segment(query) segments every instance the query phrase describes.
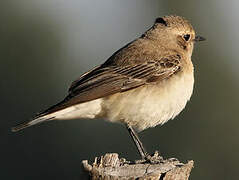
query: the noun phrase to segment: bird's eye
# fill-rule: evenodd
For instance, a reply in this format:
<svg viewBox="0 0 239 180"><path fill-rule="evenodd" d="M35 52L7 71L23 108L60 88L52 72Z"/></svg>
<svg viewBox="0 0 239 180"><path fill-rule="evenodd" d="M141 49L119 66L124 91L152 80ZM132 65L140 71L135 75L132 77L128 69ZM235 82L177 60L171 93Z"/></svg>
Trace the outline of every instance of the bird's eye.
<svg viewBox="0 0 239 180"><path fill-rule="evenodd" d="M186 34L182 37L186 40L184 41L188 41L190 38L190 34Z"/></svg>

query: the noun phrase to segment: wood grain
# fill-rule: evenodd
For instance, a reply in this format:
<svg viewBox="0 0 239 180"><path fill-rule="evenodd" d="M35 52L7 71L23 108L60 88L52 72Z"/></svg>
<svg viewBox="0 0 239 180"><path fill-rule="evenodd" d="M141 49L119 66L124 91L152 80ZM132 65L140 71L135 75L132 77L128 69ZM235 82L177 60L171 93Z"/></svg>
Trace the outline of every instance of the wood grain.
<svg viewBox="0 0 239 180"><path fill-rule="evenodd" d="M133 179L142 180L144 179L149 180L188 180L191 171L193 167L194 162L192 160L187 162L186 164L180 163L177 159L173 158L165 160L156 153L152 158L152 162L148 162L140 160L133 162L126 161L124 158L119 158L118 153L108 153L103 156L99 157L101 158L96 157L93 164L89 164L87 160L82 161L83 167L85 171L89 174L90 179L95 180L135 180Z"/></svg>

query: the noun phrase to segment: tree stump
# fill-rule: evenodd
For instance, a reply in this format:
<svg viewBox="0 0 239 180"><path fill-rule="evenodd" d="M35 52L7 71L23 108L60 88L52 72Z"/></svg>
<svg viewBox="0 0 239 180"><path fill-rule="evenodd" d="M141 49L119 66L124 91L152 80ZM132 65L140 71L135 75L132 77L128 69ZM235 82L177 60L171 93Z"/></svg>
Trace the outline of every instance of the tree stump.
<svg viewBox="0 0 239 180"><path fill-rule="evenodd" d="M164 160L163 158L159 156L157 152L152 156L152 163L144 160L137 160L134 162L130 162L123 158L119 159L118 153L108 153L103 156L99 158L96 157L94 162L92 165L88 163L88 160L82 161L83 166L84 170L88 172L91 179L94 180L135 180L133 179L141 180L145 179L150 180L188 180L194 162L192 160L187 162L186 164L180 163L177 159L173 158Z"/></svg>

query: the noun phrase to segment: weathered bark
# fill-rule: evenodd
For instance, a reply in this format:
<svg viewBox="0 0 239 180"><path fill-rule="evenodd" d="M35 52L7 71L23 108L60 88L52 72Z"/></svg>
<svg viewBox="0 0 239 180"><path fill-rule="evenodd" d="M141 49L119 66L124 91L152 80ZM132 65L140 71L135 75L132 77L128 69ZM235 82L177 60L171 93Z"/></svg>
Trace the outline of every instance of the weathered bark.
<svg viewBox="0 0 239 180"><path fill-rule="evenodd" d="M150 162L140 160L133 163L127 161L123 158L119 159L118 154L114 153L109 153L99 158L96 157L94 163L90 165L87 160L82 161L83 166L84 170L88 172L92 180L132 180L136 179L140 180L145 179L156 180L188 180L191 170L193 167L193 161L189 161L187 164L180 163L177 159L173 158L165 160L156 153L152 158L152 161Z"/></svg>

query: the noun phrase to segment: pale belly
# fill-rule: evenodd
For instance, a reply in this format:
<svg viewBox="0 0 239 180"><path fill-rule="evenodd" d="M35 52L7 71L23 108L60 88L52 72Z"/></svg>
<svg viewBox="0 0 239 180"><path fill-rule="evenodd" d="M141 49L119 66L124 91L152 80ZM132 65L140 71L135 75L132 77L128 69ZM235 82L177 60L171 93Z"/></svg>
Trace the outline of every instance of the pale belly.
<svg viewBox="0 0 239 180"><path fill-rule="evenodd" d="M192 95L194 79L193 77L193 73L189 74L178 74L157 84L143 86L123 93L119 93L103 98L98 99L84 103L73 106L49 115L45 118L55 117L54 119L62 120L73 119L95 119L102 118L108 120L106 121L115 122L127 123L135 128L140 131L150 127L153 127L160 124L164 124L166 122L170 119L172 119L181 112Z"/></svg>
<svg viewBox="0 0 239 180"><path fill-rule="evenodd" d="M192 95L194 79L193 77L193 73L189 74L185 74L181 73L180 75L171 77L170 79L165 80L158 84L144 86L122 93L118 93L114 95L104 98L101 105L103 110L101 111L105 113L104 115L107 120L113 122L120 122L129 124L140 131L150 127L153 127L160 124L164 124L166 122L170 119L172 119L181 112Z"/></svg>

